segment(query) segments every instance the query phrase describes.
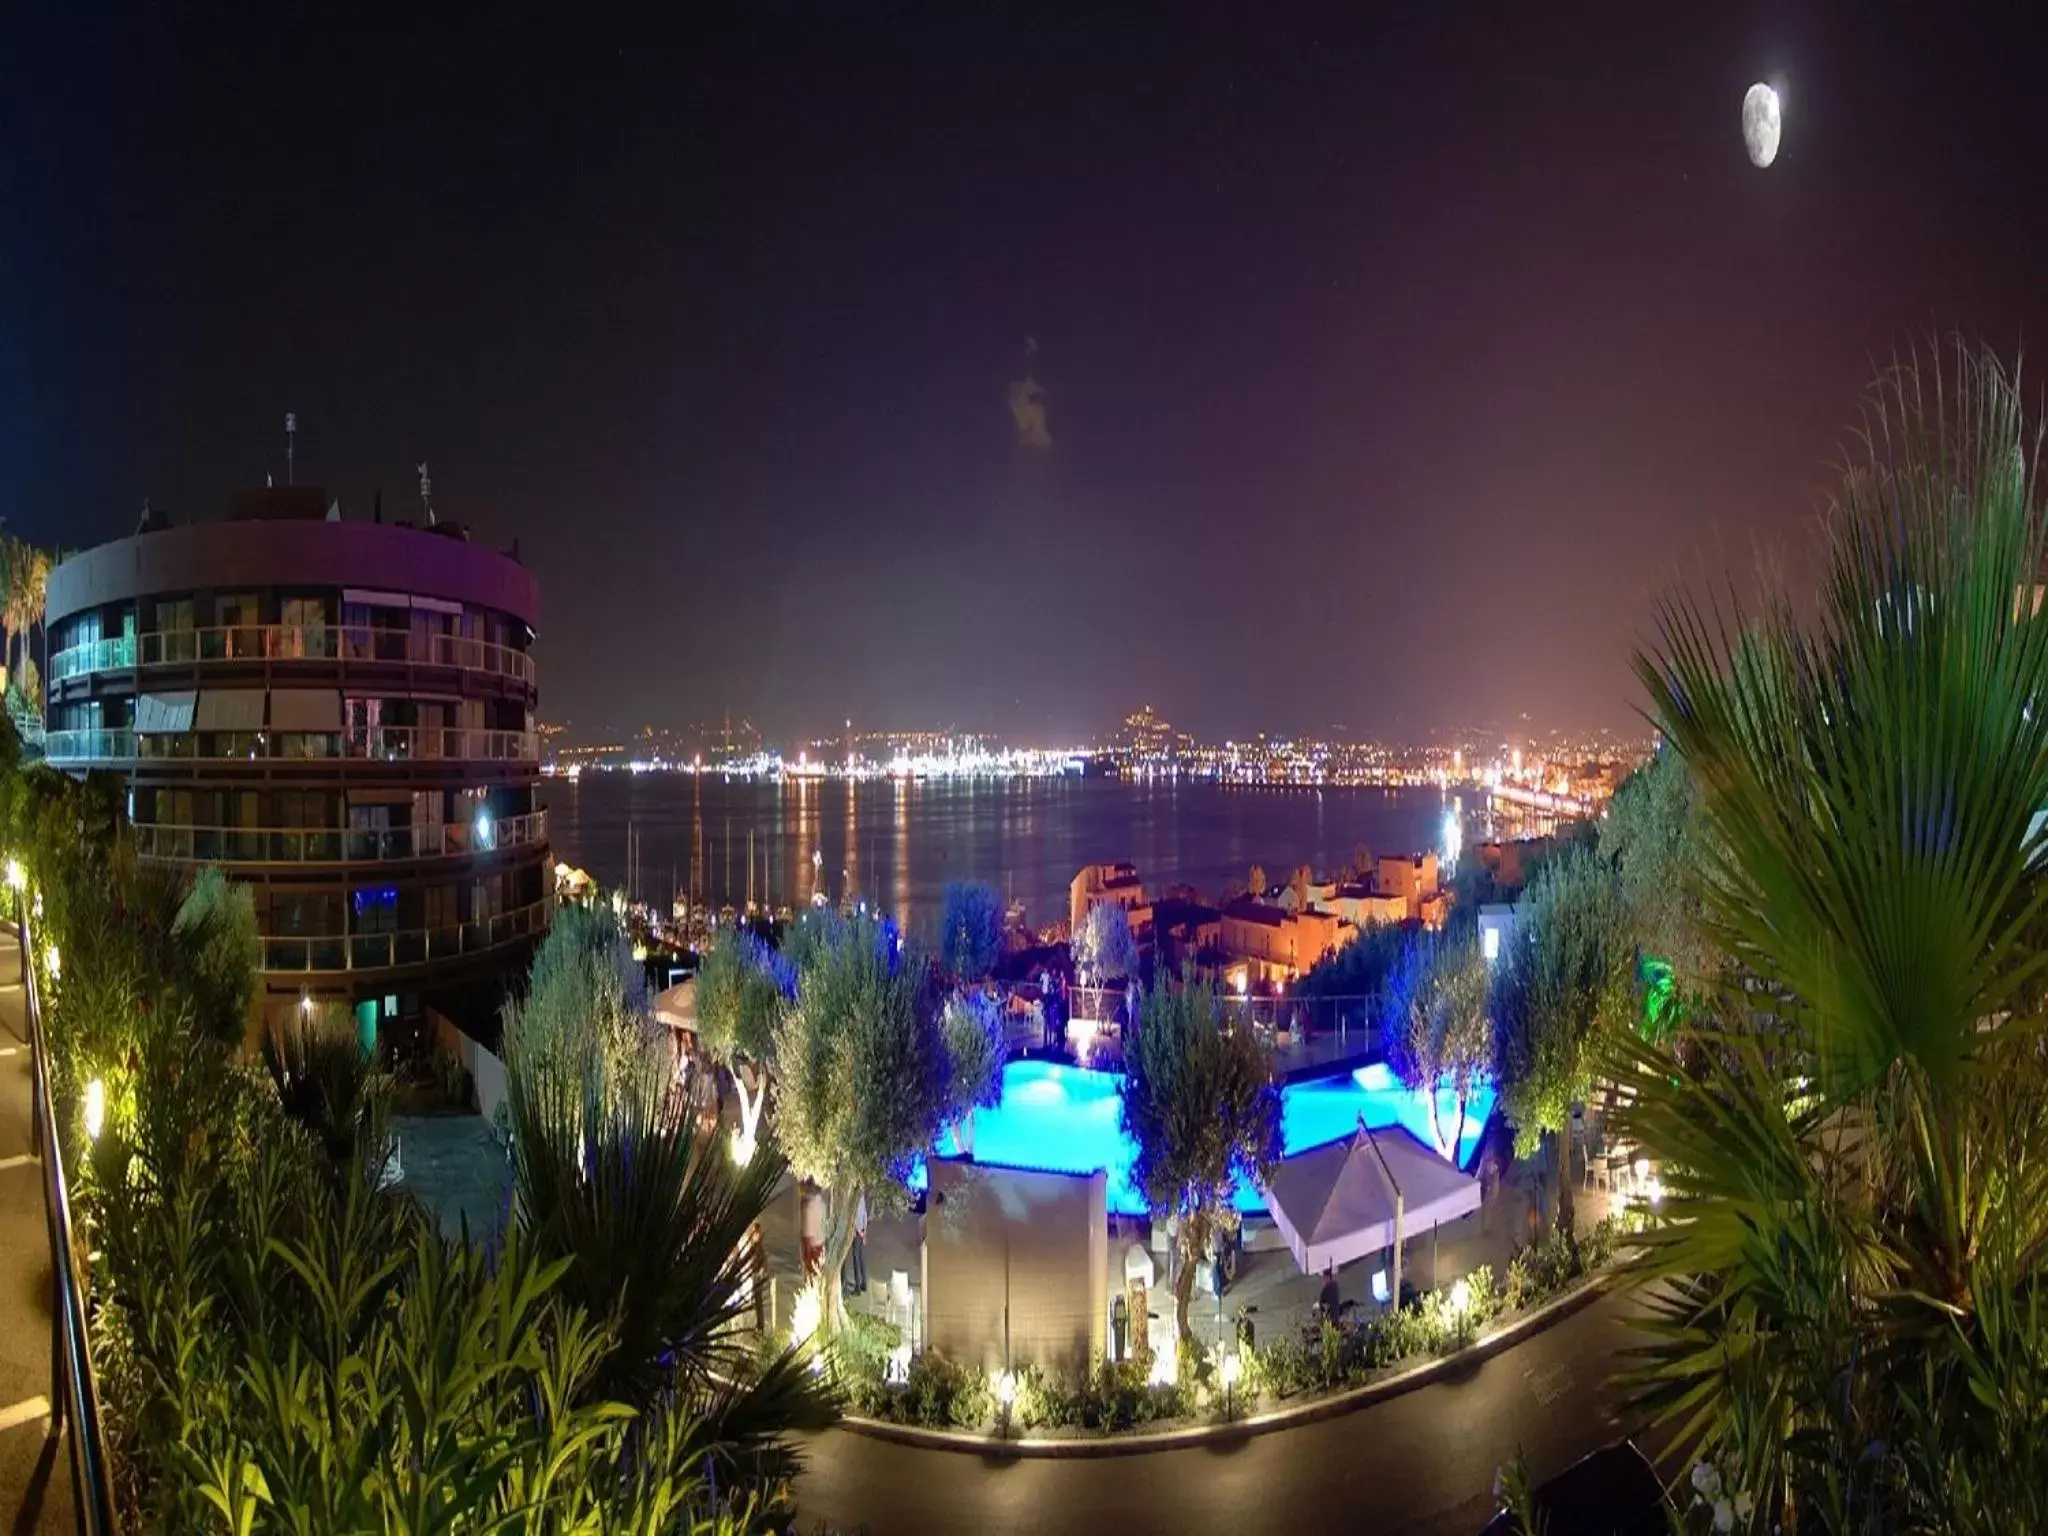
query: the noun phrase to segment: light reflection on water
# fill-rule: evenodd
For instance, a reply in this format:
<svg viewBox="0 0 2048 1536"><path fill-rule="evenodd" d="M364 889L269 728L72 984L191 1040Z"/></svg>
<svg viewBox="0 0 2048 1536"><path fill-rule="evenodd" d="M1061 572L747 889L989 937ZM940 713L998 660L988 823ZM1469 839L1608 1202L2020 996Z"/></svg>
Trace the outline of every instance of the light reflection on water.
<svg viewBox="0 0 2048 1536"><path fill-rule="evenodd" d="M914 934L928 931L948 879L987 880L1039 927L1066 917L1068 883L1085 863L1134 860L1151 890L1186 882L1214 898L1258 862L1276 882L1301 863L1326 871L1351 864L1356 849L1409 853L1436 846L1442 831L1444 798L1435 790L1325 789L1240 789L1190 783L1068 779L995 781L727 782L711 776L589 774L542 782L555 857L587 869L607 887L625 880L628 822L640 837L639 896L659 903L687 893L715 903L744 900L749 891L778 905L801 905L820 887L828 898L880 899Z"/></svg>

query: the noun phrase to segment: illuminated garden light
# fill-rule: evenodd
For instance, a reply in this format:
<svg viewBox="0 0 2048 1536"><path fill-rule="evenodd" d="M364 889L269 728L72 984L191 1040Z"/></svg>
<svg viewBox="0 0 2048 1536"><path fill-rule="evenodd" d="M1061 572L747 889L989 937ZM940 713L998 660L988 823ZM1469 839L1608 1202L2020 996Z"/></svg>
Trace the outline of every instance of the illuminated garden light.
<svg viewBox="0 0 2048 1536"><path fill-rule="evenodd" d="M1471 1300L1471 1290L1468 1280L1461 1278L1454 1283L1449 1293L1448 1300L1449 1309L1454 1316L1462 1317L1469 1308Z"/></svg>
<svg viewBox="0 0 2048 1536"><path fill-rule="evenodd" d="M26 889L27 881L26 871L18 858L10 858L6 861L5 876L7 885L18 893Z"/></svg>
<svg viewBox="0 0 2048 1536"><path fill-rule="evenodd" d="M84 1125L89 1139L96 1141L104 1126L106 1107L105 1087L101 1079L93 1078L86 1085L83 1104Z"/></svg>
<svg viewBox="0 0 2048 1536"><path fill-rule="evenodd" d="M806 1286L797 1293L791 1312L791 1342L794 1347L802 1347L816 1335L823 1320L823 1298L818 1286L814 1283Z"/></svg>

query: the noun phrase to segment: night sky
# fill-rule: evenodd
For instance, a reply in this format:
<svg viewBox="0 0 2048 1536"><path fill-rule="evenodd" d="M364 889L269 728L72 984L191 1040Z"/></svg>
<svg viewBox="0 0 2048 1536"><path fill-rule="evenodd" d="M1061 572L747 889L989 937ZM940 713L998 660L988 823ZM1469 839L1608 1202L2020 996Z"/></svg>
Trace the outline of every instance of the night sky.
<svg viewBox="0 0 2048 1536"><path fill-rule="evenodd" d="M1759 545L1807 561L1814 508L1875 357L1951 327L2014 352L2048 321L2048 62L2020 5L1879 7L1407 5L1316 14L1287 8L812 4L598 8L218 6L198 20L80 5L11 12L0 40L0 515L21 535L76 546L131 532L145 496L178 518L221 516L232 490L283 472L282 414L299 413L299 475L337 491L349 516L415 508L414 462L431 461L437 507L498 546L517 538L542 584L542 713L580 734L742 712L778 733L948 724L1062 738L1097 732L1144 699L1203 734L1328 727L1402 734L1529 713L1539 725L1629 722L1628 650L1663 587L1754 562ZM1739 103L1757 78L1785 94L1785 148L1767 172L1745 159ZM1031 337L1052 445L1021 447L1008 396Z"/></svg>

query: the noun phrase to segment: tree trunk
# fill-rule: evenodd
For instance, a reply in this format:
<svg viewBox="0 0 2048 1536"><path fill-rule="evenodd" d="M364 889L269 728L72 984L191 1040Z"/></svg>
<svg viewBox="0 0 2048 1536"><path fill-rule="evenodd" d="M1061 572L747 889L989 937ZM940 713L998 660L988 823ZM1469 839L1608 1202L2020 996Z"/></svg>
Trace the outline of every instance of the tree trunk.
<svg viewBox="0 0 2048 1536"><path fill-rule="evenodd" d="M829 1334L836 1335L843 1329L846 1313L842 1274L851 1251L855 1231L854 1217L865 1191L849 1190L842 1204L837 1190L830 1204L825 1230L825 1254L816 1283L822 1288Z"/></svg>
<svg viewBox="0 0 2048 1536"><path fill-rule="evenodd" d="M1457 1096L1457 1118L1454 1131L1446 1155L1454 1167L1459 1165L1459 1153L1467 1118L1468 1095L1462 1089Z"/></svg>
<svg viewBox="0 0 2048 1536"><path fill-rule="evenodd" d="M1197 1265L1206 1261L1208 1240L1212 1219L1207 1209L1199 1208L1182 1220L1179 1262L1174 1283L1177 1311L1176 1323L1180 1340L1184 1343L1192 1341L1191 1317L1193 1292Z"/></svg>
<svg viewBox="0 0 2048 1536"><path fill-rule="evenodd" d="M1576 1242L1574 1188L1570 1170L1570 1139L1567 1133L1546 1132L1545 1137L1552 1191L1552 1212L1554 1225L1565 1234L1566 1241L1572 1244Z"/></svg>
<svg viewBox="0 0 2048 1536"><path fill-rule="evenodd" d="M734 1072L734 1082L739 1100L741 1144L749 1154L745 1160L750 1162L752 1151L758 1146L758 1132L766 1097L765 1077L750 1091L749 1080L756 1075L750 1066L744 1073Z"/></svg>

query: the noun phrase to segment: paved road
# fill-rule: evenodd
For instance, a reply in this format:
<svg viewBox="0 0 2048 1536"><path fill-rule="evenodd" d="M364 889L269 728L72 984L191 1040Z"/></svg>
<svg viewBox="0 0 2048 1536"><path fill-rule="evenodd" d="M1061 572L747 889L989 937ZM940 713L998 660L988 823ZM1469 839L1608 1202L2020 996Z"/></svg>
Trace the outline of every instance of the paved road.
<svg viewBox="0 0 2048 1536"><path fill-rule="evenodd" d="M1611 1419L1608 1377L1617 1350L1629 1343L1632 1300L1609 1295L1478 1366L1461 1379L1425 1387L1346 1416L1217 1448L1083 1460L1008 1459L921 1450L835 1431L816 1437L798 1493L804 1524L827 1520L850 1532L864 1523L873 1536L943 1536L948 1533L1172 1532L1286 1533L1345 1532L1349 1536L1471 1536L1491 1517L1494 1470L1522 1446L1538 1476L1547 1477L1623 1432Z"/></svg>

